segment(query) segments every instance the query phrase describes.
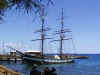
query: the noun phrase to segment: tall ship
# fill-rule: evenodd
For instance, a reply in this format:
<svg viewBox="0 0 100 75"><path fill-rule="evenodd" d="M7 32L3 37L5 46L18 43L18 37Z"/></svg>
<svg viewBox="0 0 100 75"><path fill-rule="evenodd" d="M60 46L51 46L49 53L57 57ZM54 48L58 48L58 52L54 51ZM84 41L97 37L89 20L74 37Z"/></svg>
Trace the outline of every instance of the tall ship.
<svg viewBox="0 0 100 75"><path fill-rule="evenodd" d="M44 47L45 43L44 43L46 39L50 39L52 38L48 38L46 37L46 33L49 29L50 28L46 28L45 21L45 11L43 7L41 17L41 23L42 21L41 25L41 29L36 32L39 32L41 34L41 38L39 39L32 40L33 42L36 41L40 40L41 42L41 51L40 55L33 56L28 54L24 54L17 50L16 51L20 54L21 54L24 61L29 62L35 63L38 64L55 64L68 63L72 63L75 61L73 59L65 57L64 55L63 57L63 51L62 53L63 49L63 41L65 40L69 40L72 38L68 38L66 39L64 35L66 35L64 34L71 31L67 30L64 30L64 21L63 10L62 8L61 22L61 27L59 31L57 31L58 36L59 34L60 39L58 40L52 40L54 41L58 41L60 45L59 51L59 55L53 56L46 56L44 53Z"/></svg>

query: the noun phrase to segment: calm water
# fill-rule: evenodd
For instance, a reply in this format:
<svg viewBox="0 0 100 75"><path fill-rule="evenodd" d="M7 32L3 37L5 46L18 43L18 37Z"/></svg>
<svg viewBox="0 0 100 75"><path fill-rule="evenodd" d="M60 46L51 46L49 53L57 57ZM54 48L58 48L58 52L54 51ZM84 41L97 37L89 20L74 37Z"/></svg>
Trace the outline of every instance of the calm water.
<svg viewBox="0 0 100 75"><path fill-rule="evenodd" d="M71 64L63 64L51 65L44 65L38 66L38 68L40 71L44 71L42 70L47 66L51 69L51 67L55 67L57 71L58 75L100 75L100 61L99 57L100 59L100 54L88 54L89 58L87 59L79 59L75 60L75 63ZM2 64L16 71L23 73L25 75L29 75L30 70L32 66L31 64L24 64L20 61L16 62L18 63L10 62L11 63L7 62L0 62L0 64Z"/></svg>

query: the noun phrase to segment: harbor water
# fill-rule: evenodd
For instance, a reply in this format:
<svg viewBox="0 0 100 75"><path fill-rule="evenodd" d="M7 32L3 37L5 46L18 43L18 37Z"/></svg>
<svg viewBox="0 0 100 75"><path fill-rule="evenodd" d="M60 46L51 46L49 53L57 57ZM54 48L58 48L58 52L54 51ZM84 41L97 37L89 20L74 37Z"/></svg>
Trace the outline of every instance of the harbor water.
<svg viewBox="0 0 100 75"><path fill-rule="evenodd" d="M88 56L88 59L75 59L75 63L67 64L59 64L45 65L39 65L37 69L41 71L42 72L44 71L42 70L46 67L49 67L51 69L53 67L55 67L57 71L57 74L60 75L100 75L100 62L99 57L100 59L100 54L79 54L81 55ZM30 64L22 63L22 61L18 61L15 63L16 62L6 61L0 61L0 65L1 64L17 72L20 72L24 74L25 75L29 75L30 71L32 67L32 64Z"/></svg>

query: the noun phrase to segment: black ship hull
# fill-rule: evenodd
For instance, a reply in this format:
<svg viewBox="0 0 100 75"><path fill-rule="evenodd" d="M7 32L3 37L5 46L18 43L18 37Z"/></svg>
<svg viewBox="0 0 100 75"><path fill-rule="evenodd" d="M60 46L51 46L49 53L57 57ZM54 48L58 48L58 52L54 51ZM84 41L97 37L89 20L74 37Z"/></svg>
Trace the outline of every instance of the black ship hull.
<svg viewBox="0 0 100 75"><path fill-rule="evenodd" d="M40 58L34 57L30 55L25 55L23 58L24 61L37 64L59 64L70 63L74 63L74 60L72 59L54 59L44 58Z"/></svg>

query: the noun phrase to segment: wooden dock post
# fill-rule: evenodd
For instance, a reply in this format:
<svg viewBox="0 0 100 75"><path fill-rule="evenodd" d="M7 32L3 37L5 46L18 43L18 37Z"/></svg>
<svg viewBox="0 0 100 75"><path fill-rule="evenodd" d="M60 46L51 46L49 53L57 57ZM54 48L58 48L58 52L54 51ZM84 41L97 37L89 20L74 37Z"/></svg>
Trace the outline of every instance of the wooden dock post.
<svg viewBox="0 0 100 75"><path fill-rule="evenodd" d="M0 54L0 61L2 61L2 56Z"/></svg>
<svg viewBox="0 0 100 75"><path fill-rule="evenodd" d="M15 64L17 62L17 58L15 56Z"/></svg>

